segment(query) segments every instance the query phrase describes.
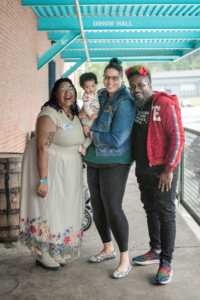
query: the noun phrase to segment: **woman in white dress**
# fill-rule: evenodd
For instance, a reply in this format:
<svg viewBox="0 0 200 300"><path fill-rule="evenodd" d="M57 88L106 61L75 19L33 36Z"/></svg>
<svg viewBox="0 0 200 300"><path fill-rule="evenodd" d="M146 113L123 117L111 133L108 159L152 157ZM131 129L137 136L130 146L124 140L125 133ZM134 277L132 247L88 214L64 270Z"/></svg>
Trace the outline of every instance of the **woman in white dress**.
<svg viewBox="0 0 200 300"><path fill-rule="evenodd" d="M76 103L77 97L76 89L70 79L66 78L56 81L52 90L50 100L44 104L36 122L36 136L28 141L23 157L22 170L21 205L21 220L20 235L19 239L22 244L28 247L36 259L36 265L39 265L47 269L56 270L67 263L79 258L83 234L83 183L82 160L79 151L79 147L85 140L81 124L78 117L78 111Z"/></svg>

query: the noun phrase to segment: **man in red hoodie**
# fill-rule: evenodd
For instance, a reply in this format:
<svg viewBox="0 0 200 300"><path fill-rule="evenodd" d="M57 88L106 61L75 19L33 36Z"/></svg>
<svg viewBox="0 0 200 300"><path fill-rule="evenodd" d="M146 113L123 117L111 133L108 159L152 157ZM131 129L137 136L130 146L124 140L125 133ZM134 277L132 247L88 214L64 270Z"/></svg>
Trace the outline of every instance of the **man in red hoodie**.
<svg viewBox="0 0 200 300"><path fill-rule="evenodd" d="M136 163L136 175L141 193L141 198L147 217L147 221L150 239L150 250L144 254L133 258L134 262L139 265L146 265L156 263L160 263L158 271L155 278L155 283L162 284L170 283L173 272L171 266L172 255L174 248L176 230L175 217L175 203L176 189L178 177L178 164L185 139L178 100L175 95L171 96L163 92L156 92L152 90L150 72L145 66L137 65L126 70L126 74L129 81L131 95L135 99L137 106L137 112L133 130L133 156Z"/></svg>

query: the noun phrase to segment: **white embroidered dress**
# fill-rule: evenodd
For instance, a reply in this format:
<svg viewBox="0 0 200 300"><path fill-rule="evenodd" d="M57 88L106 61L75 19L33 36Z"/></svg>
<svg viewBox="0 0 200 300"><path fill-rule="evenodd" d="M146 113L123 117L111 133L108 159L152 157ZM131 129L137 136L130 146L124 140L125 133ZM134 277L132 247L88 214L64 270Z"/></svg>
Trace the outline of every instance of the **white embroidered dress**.
<svg viewBox="0 0 200 300"><path fill-rule="evenodd" d="M79 147L85 140L81 123L76 115L72 122L64 112L61 113L50 107L45 107L38 116L38 118L44 115L49 115L57 126L57 130L51 145L48 150L49 155L48 168L48 184L49 188L46 198L37 197L37 191L40 179L37 164L36 139L32 138L28 142L24 153L22 167L21 207L21 215L20 242L24 245L28 247L35 257L42 258L42 251L48 251L54 260L62 258L70 262L79 257L83 234L83 182L82 159L79 151Z"/></svg>

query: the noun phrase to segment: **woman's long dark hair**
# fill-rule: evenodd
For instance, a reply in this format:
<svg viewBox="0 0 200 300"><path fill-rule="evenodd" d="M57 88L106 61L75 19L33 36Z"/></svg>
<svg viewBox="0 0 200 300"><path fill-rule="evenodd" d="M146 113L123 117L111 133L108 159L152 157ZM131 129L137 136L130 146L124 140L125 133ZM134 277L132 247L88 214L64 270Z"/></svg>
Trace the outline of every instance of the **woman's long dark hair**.
<svg viewBox="0 0 200 300"><path fill-rule="evenodd" d="M62 82L68 82L73 86L75 93L75 100L73 104L70 107L73 114L74 115L78 115L77 98L77 92L75 87L72 82L69 78L61 78L55 82L54 85L53 89L51 91L50 99L42 106L41 111L43 108L44 107L49 106L53 108L57 111L62 113L63 109L59 104L58 102L55 94L59 87Z"/></svg>

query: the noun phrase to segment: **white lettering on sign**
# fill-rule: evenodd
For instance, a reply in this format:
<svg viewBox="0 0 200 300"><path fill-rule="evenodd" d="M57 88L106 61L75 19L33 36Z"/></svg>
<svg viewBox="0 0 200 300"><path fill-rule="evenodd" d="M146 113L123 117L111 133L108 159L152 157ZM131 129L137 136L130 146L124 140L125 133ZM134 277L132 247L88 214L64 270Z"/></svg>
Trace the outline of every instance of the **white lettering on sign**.
<svg viewBox="0 0 200 300"><path fill-rule="evenodd" d="M133 26L131 23L131 21L127 22L128 21L117 21L116 25L119 26Z"/></svg>
<svg viewBox="0 0 200 300"><path fill-rule="evenodd" d="M161 119L159 115L160 106L152 106L153 112L153 121L161 121Z"/></svg>
<svg viewBox="0 0 200 300"><path fill-rule="evenodd" d="M114 21L93 21L93 25L96 26L114 26Z"/></svg>
<svg viewBox="0 0 200 300"><path fill-rule="evenodd" d="M116 25L114 21L93 21L93 26L100 26L98 27L102 26L100 27L105 26L115 26L113 25L119 26L123 26L127 27L128 25L128 27L133 26L131 22L132 21L118 21L117 20Z"/></svg>

